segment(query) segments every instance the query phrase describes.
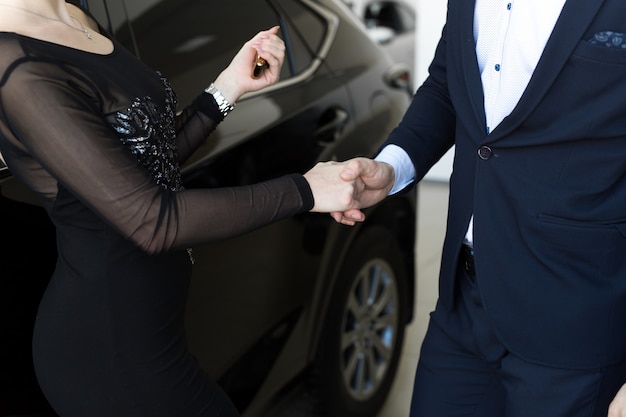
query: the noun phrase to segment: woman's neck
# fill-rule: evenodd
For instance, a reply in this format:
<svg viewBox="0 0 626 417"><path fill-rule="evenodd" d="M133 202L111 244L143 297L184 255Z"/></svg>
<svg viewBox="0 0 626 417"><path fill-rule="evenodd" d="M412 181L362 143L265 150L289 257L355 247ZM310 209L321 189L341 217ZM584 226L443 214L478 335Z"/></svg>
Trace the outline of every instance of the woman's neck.
<svg viewBox="0 0 626 417"><path fill-rule="evenodd" d="M97 25L77 7L62 0L0 0L0 32L13 32L18 34L84 51L103 55L111 53L114 47L111 40L100 34Z"/></svg>
<svg viewBox="0 0 626 417"><path fill-rule="evenodd" d="M24 13L29 13L34 16L38 16L41 18L46 18L52 20L59 20L71 24L72 18L69 12L65 0L0 0L0 7L11 9Z"/></svg>

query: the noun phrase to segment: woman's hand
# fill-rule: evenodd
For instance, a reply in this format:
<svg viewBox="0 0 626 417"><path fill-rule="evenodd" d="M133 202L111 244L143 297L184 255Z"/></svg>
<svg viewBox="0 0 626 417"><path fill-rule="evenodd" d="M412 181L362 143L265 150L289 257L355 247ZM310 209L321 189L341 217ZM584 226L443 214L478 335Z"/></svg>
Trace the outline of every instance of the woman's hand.
<svg viewBox="0 0 626 417"><path fill-rule="evenodd" d="M245 93L258 90L271 85L278 81L285 54L285 45L278 35L279 27L276 26L268 30L260 32L242 46L229 65L217 78L213 84L232 105ZM253 76L255 66L258 57L262 57L268 64L257 78Z"/></svg>

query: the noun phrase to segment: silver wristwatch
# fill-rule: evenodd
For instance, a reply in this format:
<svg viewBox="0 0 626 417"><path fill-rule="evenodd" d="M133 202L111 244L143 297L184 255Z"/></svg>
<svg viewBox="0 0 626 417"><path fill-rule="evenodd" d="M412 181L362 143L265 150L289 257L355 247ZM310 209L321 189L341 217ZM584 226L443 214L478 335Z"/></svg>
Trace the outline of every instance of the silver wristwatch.
<svg viewBox="0 0 626 417"><path fill-rule="evenodd" d="M223 95L219 89L218 90L212 82L209 87L204 90L206 93L211 94L214 98L218 106L219 110L225 118L233 109L234 109L235 105L230 103Z"/></svg>

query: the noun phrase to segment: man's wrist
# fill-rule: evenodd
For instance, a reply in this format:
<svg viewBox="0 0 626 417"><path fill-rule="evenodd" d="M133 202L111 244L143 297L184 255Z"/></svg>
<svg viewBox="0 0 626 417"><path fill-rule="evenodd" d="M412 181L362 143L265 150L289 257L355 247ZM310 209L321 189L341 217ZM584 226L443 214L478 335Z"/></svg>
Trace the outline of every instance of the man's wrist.
<svg viewBox="0 0 626 417"><path fill-rule="evenodd" d="M396 145L389 145L384 147L375 159L378 162L382 162L388 164L393 173L393 177L394 179L392 188L389 190L388 195L394 194L409 186L415 179L415 169L411 160L407 153L400 147Z"/></svg>

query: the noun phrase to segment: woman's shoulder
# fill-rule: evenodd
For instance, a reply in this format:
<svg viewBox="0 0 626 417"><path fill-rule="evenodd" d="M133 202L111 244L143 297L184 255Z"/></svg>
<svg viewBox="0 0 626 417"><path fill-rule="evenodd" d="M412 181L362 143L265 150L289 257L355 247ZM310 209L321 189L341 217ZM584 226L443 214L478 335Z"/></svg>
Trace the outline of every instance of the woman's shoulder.
<svg viewBox="0 0 626 417"><path fill-rule="evenodd" d="M10 68L14 68L23 63L41 61L50 61L55 55L52 49L52 45L46 42L20 33L8 31L0 31L0 70L3 72Z"/></svg>
<svg viewBox="0 0 626 417"><path fill-rule="evenodd" d="M83 71L72 71L71 68L78 69L84 66L97 65L91 62L96 55L88 54L47 41L14 32L0 32L0 87L5 86L10 79L56 79L61 76L66 77Z"/></svg>
<svg viewBox="0 0 626 417"><path fill-rule="evenodd" d="M4 78L4 76L10 68L14 67L21 61L27 58L28 55L25 50L22 44L22 40L19 34L12 32L0 31L0 77Z"/></svg>
<svg viewBox="0 0 626 417"><path fill-rule="evenodd" d="M0 46L5 47L12 47L10 46L21 48L20 39L18 39L22 36L15 32L11 31L5 31L0 28ZM3 54L6 50L2 50Z"/></svg>

